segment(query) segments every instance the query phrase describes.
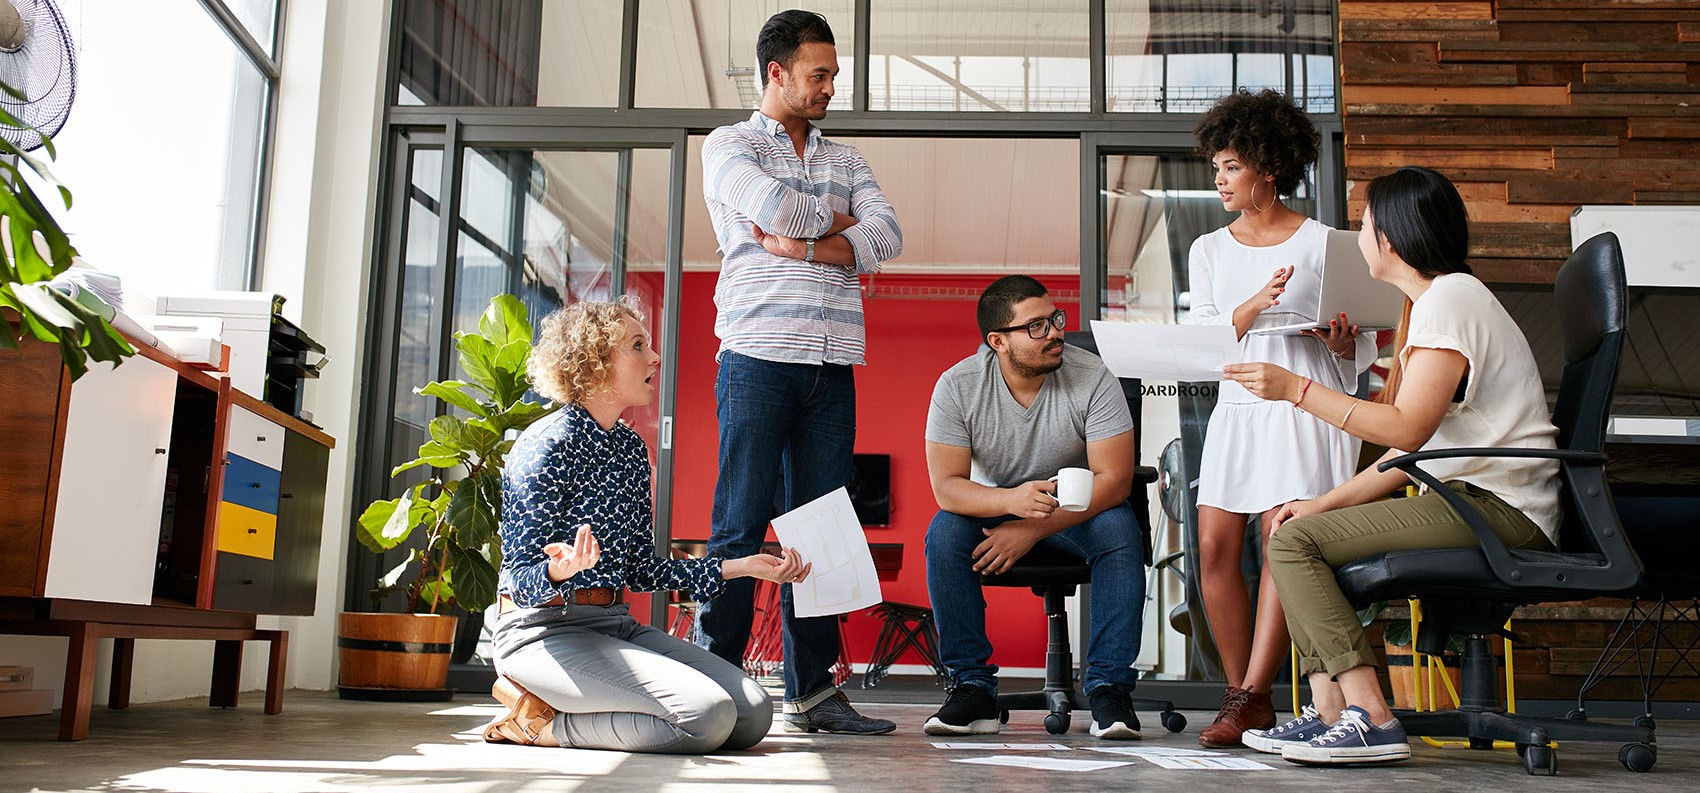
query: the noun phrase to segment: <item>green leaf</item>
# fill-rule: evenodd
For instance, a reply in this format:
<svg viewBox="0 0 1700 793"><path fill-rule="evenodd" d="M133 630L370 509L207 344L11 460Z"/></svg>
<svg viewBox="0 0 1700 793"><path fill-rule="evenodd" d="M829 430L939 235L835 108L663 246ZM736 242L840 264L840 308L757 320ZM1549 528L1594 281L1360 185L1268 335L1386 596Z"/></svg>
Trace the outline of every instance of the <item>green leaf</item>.
<svg viewBox="0 0 1700 793"><path fill-rule="evenodd" d="M457 533L457 537L463 544L480 545L496 534L498 519L491 502L487 497L487 492L478 480L461 480L460 486L455 488L448 505L447 520ZM489 473L480 473L479 478L487 477Z"/></svg>
<svg viewBox="0 0 1700 793"><path fill-rule="evenodd" d="M452 577L446 570L441 578L421 582L418 596L413 607L414 613L442 613L452 604L457 602L455 588L451 585ZM435 609L420 609L421 605L428 607L433 603L437 604Z"/></svg>
<svg viewBox="0 0 1700 793"><path fill-rule="evenodd" d="M498 581L498 570L484 554L476 550L467 548L458 543L451 542L448 546L450 568L456 591L456 601L464 608L475 611L482 611L495 601Z"/></svg>
<svg viewBox="0 0 1700 793"><path fill-rule="evenodd" d="M425 461L425 463L437 468L452 468L466 462L459 450L433 440L422 444L418 451L419 458Z"/></svg>
<svg viewBox="0 0 1700 793"><path fill-rule="evenodd" d="M475 334L457 333L455 337L461 367L473 381L481 385L494 395L498 395L496 378L493 373L498 349L490 340Z"/></svg>
<svg viewBox="0 0 1700 793"><path fill-rule="evenodd" d="M21 304L41 320L61 330L71 332L59 334L81 336L82 324L76 316L52 296L56 293L44 283L14 284L12 293Z"/></svg>
<svg viewBox="0 0 1700 793"><path fill-rule="evenodd" d="M414 502L418 487L411 488L400 498L373 502L362 514L359 520L361 530L355 534L362 544L375 552L382 552L393 548L404 542L417 524L414 520Z"/></svg>
<svg viewBox="0 0 1700 793"><path fill-rule="evenodd" d="M491 341L495 346L500 347L516 339L530 340L532 332L526 307L516 296L503 294L495 296L480 319L479 326L479 333Z"/></svg>
<svg viewBox="0 0 1700 793"><path fill-rule="evenodd" d="M379 579L377 588L371 592L374 598L380 598L396 592L406 587L402 580L403 576L411 569L415 567L422 558L422 552L418 549L411 549L404 560Z"/></svg>
<svg viewBox="0 0 1700 793"><path fill-rule="evenodd" d="M557 411L560 406L552 403L546 405L525 401L517 401L503 411L492 416L489 422L493 430L504 434L511 429L524 430L537 421Z"/></svg>
<svg viewBox="0 0 1700 793"><path fill-rule="evenodd" d="M399 465L392 469L391 474L392 478L408 470L429 464L427 460L420 458L415 459Z"/></svg>
<svg viewBox="0 0 1700 793"><path fill-rule="evenodd" d="M463 389L477 387L462 381L451 380L431 383L421 388L415 389L415 393L425 396L438 398L477 417L487 417L491 412L492 408L464 391Z"/></svg>

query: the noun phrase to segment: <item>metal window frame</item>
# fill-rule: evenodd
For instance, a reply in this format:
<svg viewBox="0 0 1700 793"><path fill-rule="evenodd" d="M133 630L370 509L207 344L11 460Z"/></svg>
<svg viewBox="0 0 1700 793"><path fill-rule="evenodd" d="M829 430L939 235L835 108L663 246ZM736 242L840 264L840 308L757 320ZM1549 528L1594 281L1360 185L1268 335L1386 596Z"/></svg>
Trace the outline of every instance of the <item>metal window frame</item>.
<svg viewBox="0 0 1700 793"><path fill-rule="evenodd" d="M264 269L264 253L267 231L265 219L269 208L276 133L279 85L281 80L280 52L287 15L288 0L276 0L269 49L261 45L223 0L197 0L251 64L261 73L265 86L255 184L252 195L253 212L248 225L250 243L239 286L243 290L256 290L263 281Z"/></svg>

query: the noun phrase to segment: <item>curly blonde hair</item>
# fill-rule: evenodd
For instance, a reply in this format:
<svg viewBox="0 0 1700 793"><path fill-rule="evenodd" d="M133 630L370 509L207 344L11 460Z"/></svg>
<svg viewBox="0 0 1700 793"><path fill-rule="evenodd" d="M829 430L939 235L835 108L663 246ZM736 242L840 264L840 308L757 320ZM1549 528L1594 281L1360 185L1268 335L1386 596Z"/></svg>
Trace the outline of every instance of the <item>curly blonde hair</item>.
<svg viewBox="0 0 1700 793"><path fill-rule="evenodd" d="M642 323L638 302L628 295L609 302L585 301L572 304L552 312L542 321L538 341L528 361L527 376L534 389L540 394L560 404L581 403L608 381L610 356L626 335L623 320L628 317Z"/></svg>

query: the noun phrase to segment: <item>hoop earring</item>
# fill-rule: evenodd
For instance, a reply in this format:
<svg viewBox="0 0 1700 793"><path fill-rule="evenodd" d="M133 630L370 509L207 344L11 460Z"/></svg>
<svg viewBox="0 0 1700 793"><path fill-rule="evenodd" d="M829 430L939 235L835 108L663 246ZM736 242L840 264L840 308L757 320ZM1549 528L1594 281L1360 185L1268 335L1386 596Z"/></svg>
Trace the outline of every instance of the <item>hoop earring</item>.
<svg viewBox="0 0 1700 793"><path fill-rule="evenodd" d="M1258 208L1255 203L1255 198L1256 186L1254 183L1254 189L1252 197L1253 209L1261 213L1269 211L1271 209L1278 199L1278 194L1274 193L1274 189L1272 185L1272 199L1268 206L1263 208Z"/></svg>

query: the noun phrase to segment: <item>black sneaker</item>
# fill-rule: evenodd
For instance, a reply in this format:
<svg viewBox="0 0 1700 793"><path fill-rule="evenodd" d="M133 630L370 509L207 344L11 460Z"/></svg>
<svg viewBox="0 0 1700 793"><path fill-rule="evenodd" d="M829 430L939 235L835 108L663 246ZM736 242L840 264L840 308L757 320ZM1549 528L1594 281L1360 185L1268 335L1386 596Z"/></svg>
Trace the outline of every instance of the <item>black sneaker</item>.
<svg viewBox="0 0 1700 793"><path fill-rule="evenodd" d="M1113 685L1103 685L1091 692L1088 697L1093 719L1089 732L1094 737L1117 740L1140 739L1140 725L1132 706L1131 694Z"/></svg>
<svg viewBox="0 0 1700 793"><path fill-rule="evenodd" d="M896 729L896 724L890 720L865 717L854 710L845 694L840 690L808 710L801 712L787 712L783 714L784 727L787 732L795 732L875 735L889 733Z"/></svg>
<svg viewBox="0 0 1700 793"><path fill-rule="evenodd" d="M970 735L997 734L1000 730L1000 711L995 698L986 688L977 685L963 684L954 687L948 694L943 706L924 723L924 732L929 735Z"/></svg>

